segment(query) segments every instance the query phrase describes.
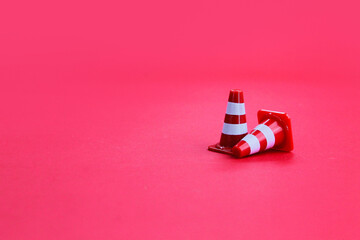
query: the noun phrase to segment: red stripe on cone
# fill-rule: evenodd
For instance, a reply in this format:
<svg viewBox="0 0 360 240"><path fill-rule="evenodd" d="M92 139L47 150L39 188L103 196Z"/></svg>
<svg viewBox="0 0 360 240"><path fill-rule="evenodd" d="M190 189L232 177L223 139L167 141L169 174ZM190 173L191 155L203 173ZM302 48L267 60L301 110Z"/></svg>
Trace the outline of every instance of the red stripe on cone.
<svg viewBox="0 0 360 240"><path fill-rule="evenodd" d="M267 145L267 141L265 136L262 132L258 130L254 130L251 134L255 136L259 141L260 145L260 151L266 150L265 149Z"/></svg>
<svg viewBox="0 0 360 240"><path fill-rule="evenodd" d="M233 115L225 114L225 118L224 121L225 123L236 124L246 123L246 115Z"/></svg>
<svg viewBox="0 0 360 240"><path fill-rule="evenodd" d="M283 129L276 120L272 119L268 119L262 122L262 123L267 126L271 129L275 136L275 146L276 146L283 142L284 138L284 133Z"/></svg>

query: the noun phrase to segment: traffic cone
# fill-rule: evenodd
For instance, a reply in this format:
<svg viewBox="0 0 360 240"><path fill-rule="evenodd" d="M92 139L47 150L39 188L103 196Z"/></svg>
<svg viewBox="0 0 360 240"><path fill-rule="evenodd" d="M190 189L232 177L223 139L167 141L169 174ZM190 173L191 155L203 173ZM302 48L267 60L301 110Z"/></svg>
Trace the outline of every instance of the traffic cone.
<svg viewBox="0 0 360 240"><path fill-rule="evenodd" d="M221 136L219 143L209 146L207 150L223 153L232 154L232 147L242 139L247 133L247 127L245 111L244 99L242 91L237 89L231 89L230 92L224 121L223 128Z"/></svg>
<svg viewBox="0 0 360 240"><path fill-rule="evenodd" d="M234 156L240 158L263 151L269 149L274 149L284 151L289 151L293 150L293 141L291 123L290 118L287 113L273 111L263 110L258 111L258 119L259 125L255 127L253 131L245 136L241 141L234 146L232 150Z"/></svg>

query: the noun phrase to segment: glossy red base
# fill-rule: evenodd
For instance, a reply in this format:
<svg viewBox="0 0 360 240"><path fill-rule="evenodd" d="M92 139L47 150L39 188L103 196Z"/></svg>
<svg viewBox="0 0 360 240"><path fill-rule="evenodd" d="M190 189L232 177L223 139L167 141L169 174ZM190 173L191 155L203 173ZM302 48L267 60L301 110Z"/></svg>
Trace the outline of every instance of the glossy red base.
<svg viewBox="0 0 360 240"><path fill-rule="evenodd" d="M289 117L287 113L281 112L272 111L268 110L263 110L263 109L258 111L258 122L260 123L267 119L273 119L279 123L282 127L284 131L285 137L284 142L278 146L274 146L273 149L284 151L292 151L294 147L293 142L292 130L290 117Z"/></svg>
<svg viewBox="0 0 360 240"><path fill-rule="evenodd" d="M232 147L226 147L219 145L219 143L216 144L212 145L211 144L208 148L208 150L216 152L228 154L232 155Z"/></svg>

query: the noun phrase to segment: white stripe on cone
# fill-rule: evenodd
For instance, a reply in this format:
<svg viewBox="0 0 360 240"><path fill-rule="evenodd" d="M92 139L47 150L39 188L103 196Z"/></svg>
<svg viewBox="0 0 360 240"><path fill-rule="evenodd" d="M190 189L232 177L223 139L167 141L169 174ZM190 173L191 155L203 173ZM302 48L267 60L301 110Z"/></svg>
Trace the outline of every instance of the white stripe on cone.
<svg viewBox="0 0 360 240"><path fill-rule="evenodd" d="M263 124L260 124L254 128L262 132L266 139L267 143L266 149L272 148L274 146L275 142L275 137L273 132L268 126Z"/></svg>
<svg viewBox="0 0 360 240"><path fill-rule="evenodd" d="M233 115L244 115L245 113L245 107L244 103L238 103L228 102L226 112L226 114Z"/></svg>
<svg viewBox="0 0 360 240"><path fill-rule="evenodd" d="M253 154L259 152L260 148L260 144L258 139L253 135L251 134L249 134L245 136L242 140L242 141L246 141L250 147L250 154Z"/></svg>
<svg viewBox="0 0 360 240"><path fill-rule="evenodd" d="M222 133L229 135L239 135L246 134L247 132L247 123L238 124L234 124L224 123Z"/></svg>

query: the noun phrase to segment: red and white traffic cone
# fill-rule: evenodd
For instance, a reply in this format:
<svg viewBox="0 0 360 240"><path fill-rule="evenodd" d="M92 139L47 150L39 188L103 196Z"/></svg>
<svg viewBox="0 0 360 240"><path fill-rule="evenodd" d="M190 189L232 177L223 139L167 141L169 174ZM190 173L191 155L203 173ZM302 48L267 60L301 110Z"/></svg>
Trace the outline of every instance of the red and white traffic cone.
<svg viewBox="0 0 360 240"><path fill-rule="evenodd" d="M241 90L236 89L232 89L230 92L224 122L223 128L221 136L220 142L214 145L208 146L208 150L223 153L232 154L232 147L242 139L247 133L247 127L245 109L243 93Z"/></svg>
<svg viewBox="0 0 360 240"><path fill-rule="evenodd" d="M260 110L258 113L258 120L259 124L252 132L248 134L238 143L232 148L233 155L239 158L243 157L270 149L274 149L284 151L289 151L293 150L293 141L291 123L290 118L286 113L264 110Z"/></svg>

